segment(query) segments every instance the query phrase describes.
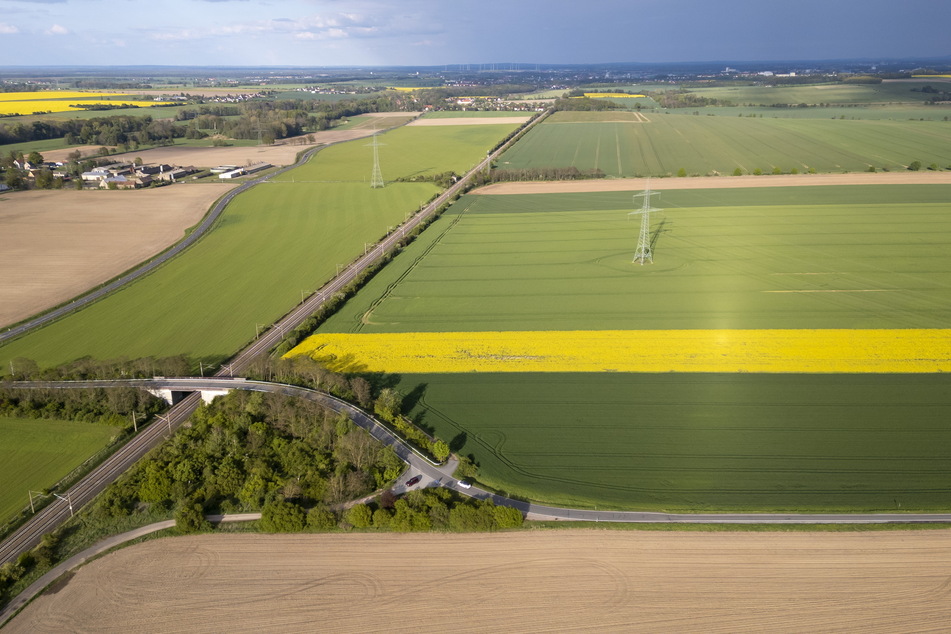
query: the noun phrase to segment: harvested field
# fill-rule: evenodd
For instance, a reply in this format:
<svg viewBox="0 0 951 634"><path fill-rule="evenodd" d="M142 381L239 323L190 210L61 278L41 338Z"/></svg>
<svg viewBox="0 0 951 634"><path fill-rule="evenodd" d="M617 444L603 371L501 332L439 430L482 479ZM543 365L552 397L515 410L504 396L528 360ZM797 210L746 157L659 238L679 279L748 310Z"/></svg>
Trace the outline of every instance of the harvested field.
<svg viewBox="0 0 951 634"><path fill-rule="evenodd" d="M419 118L408 124L412 126L436 126L469 125L504 124L519 125L529 120L532 116L528 115L526 116L496 117L469 117L447 118Z"/></svg>
<svg viewBox="0 0 951 634"><path fill-rule="evenodd" d="M666 178L660 179L632 178L537 182L514 182L498 183L475 189L470 194L496 195L548 193L580 193L618 191L642 191L648 186L657 191L680 189L702 189L842 185L913 184L951 184L951 172L909 172L826 174L794 174L753 176Z"/></svg>
<svg viewBox="0 0 951 634"><path fill-rule="evenodd" d="M200 185L183 185L135 191L107 191L33 190L4 196L0 205L0 269L5 273L0 279L0 324L10 324L57 305L119 274L167 247L183 237L185 229L198 223L216 199L235 185L211 183Z"/></svg>
<svg viewBox="0 0 951 634"><path fill-rule="evenodd" d="M281 140L271 145L220 147L172 146L140 150L110 156L117 161L130 161L138 156L147 164L166 163L176 165L208 168L220 165L241 165L264 162L276 165L288 165L294 163L298 153L318 144L328 144L357 139L371 135L375 130L396 126L413 117L417 113L374 113L353 118L367 121L362 124L352 124L344 129L327 130ZM50 161L66 161L69 154L79 149L84 157L98 157L99 145L86 145L42 152L44 159ZM306 143L306 136L312 136L315 143Z"/></svg>
<svg viewBox="0 0 951 634"><path fill-rule="evenodd" d="M828 533L713 533L574 530L493 534L208 535L157 540L121 550L85 566L38 598L6 627L8 632L259 631L415 631L436 623L451 623L454 631L636 631L851 631L878 632L940 630L951 620L948 574L951 552L948 531Z"/></svg>
<svg viewBox="0 0 951 634"><path fill-rule="evenodd" d="M276 165L289 165L294 163L298 154L314 144L302 144L295 138L283 140L282 144L247 146L219 147L198 147L178 146L160 147L132 152L122 155L114 155L117 160L130 160L135 157L141 157L146 164L168 163L173 165L192 166L203 168L208 168L220 165L244 165L264 162ZM350 129L346 130L333 130L314 133L315 144L329 144L361 138L372 134L373 129Z"/></svg>

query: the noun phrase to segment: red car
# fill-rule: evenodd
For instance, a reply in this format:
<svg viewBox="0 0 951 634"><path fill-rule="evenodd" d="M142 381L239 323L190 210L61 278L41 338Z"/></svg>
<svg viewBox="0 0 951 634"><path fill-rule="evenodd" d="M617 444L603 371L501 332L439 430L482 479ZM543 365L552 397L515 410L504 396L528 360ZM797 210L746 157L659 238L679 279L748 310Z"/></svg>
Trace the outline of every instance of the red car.
<svg viewBox="0 0 951 634"><path fill-rule="evenodd" d="M406 487L410 487L420 482L420 481L422 477L421 475L417 475L407 481L406 481L405 485Z"/></svg>

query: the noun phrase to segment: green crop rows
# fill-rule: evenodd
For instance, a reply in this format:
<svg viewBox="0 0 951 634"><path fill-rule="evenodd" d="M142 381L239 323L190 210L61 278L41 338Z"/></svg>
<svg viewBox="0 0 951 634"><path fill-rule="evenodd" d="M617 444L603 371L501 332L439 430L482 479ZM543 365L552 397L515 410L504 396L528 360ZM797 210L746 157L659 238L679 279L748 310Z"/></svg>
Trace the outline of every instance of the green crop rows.
<svg viewBox="0 0 951 634"><path fill-rule="evenodd" d="M654 374L545 374L483 374L403 375L400 388L416 406L415 415L460 453L474 455L480 466L480 480L510 494L570 506L681 511L724 510L784 510L791 511L948 509L947 484L951 475L951 427L943 423L951 417L951 379L944 375L860 375Z"/></svg>
<svg viewBox="0 0 951 634"><path fill-rule="evenodd" d="M631 264L640 222L627 216L634 205L630 193L499 196L467 195L324 326L326 332L410 332L419 331L808 328L945 328L951 304L951 185L926 186L844 186L665 191L652 202L666 210L654 216L654 265Z"/></svg>
<svg viewBox="0 0 951 634"><path fill-rule="evenodd" d="M107 426L78 422L44 419L29 419L0 417L0 472L0 524L25 507L29 503L28 491L40 492L52 486L97 451L105 447L117 430Z"/></svg>
<svg viewBox="0 0 951 634"><path fill-rule="evenodd" d="M374 242L439 191L431 182L393 183L396 179L454 170L460 173L476 163L515 126L497 125L402 128L380 136L380 162L386 188L369 188L373 153L364 140L330 147L320 152L312 161L236 198L222 216L216 228L184 254L152 274L81 311L0 348L3 364L16 357L33 358L42 365L53 365L89 355L99 359L187 354L213 363L227 357L255 336L257 325L271 323L300 301L302 291L314 290L335 274L338 264L345 264L363 252L365 243Z"/></svg>
<svg viewBox="0 0 951 634"><path fill-rule="evenodd" d="M630 192L464 197L320 329L327 332L369 332L711 328L943 328L951 307L951 186L843 186L665 191L654 203L667 211L654 217L655 263L644 267L631 263L639 222L626 219L634 205ZM396 377L415 418L480 464L480 480L510 494L566 505L682 510L833 510L943 509L949 468L943 465L951 438L942 423L951 413L948 379L940 375L520 374L409 374Z"/></svg>
<svg viewBox="0 0 951 634"><path fill-rule="evenodd" d="M925 166L935 163L942 169L951 164L951 124L943 121L899 121L675 116L653 112L647 115L649 122L626 122L582 121L586 113L558 113L534 129L519 143L499 158L498 167L504 169L558 168L574 166L581 170L601 169L607 176L619 177L675 175L682 169L688 174L711 174L732 175L737 168L745 174L756 172L770 173L777 168L783 172L815 170L819 172L865 171L869 168L899 170L918 160Z"/></svg>

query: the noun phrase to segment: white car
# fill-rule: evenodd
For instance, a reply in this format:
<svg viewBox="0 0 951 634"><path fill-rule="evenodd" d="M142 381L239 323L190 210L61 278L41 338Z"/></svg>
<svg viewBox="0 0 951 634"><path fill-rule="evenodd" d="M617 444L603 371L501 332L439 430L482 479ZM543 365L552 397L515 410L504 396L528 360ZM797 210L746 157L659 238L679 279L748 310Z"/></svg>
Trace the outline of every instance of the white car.
<svg viewBox="0 0 951 634"><path fill-rule="evenodd" d="M473 486L469 483L461 480L458 483L459 486L464 489L469 489Z"/></svg>

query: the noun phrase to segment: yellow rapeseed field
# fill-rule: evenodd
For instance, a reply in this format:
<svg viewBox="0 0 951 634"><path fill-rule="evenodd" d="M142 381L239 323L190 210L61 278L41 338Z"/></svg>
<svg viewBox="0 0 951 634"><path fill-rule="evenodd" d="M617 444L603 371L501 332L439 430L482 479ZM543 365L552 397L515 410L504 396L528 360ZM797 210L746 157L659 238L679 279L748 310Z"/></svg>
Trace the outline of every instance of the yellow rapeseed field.
<svg viewBox="0 0 951 634"><path fill-rule="evenodd" d="M642 94L613 93L589 92L585 92L583 96L590 98L643 98L646 96Z"/></svg>
<svg viewBox="0 0 951 634"><path fill-rule="evenodd" d="M79 110L69 106L73 105L119 104L124 102L123 97L129 103L141 106L168 105L167 103L135 101L133 97L122 93L107 93L68 91L33 91L29 92L14 92L0 93L0 115L11 115L15 114L28 115L37 112L65 112Z"/></svg>
<svg viewBox="0 0 951 634"><path fill-rule="evenodd" d="M340 372L437 373L483 372L711 372L802 373L917 373L951 371L951 329L844 329L802 330L773 330L552 331L349 334L328 333L311 336L285 356L309 355Z"/></svg>

